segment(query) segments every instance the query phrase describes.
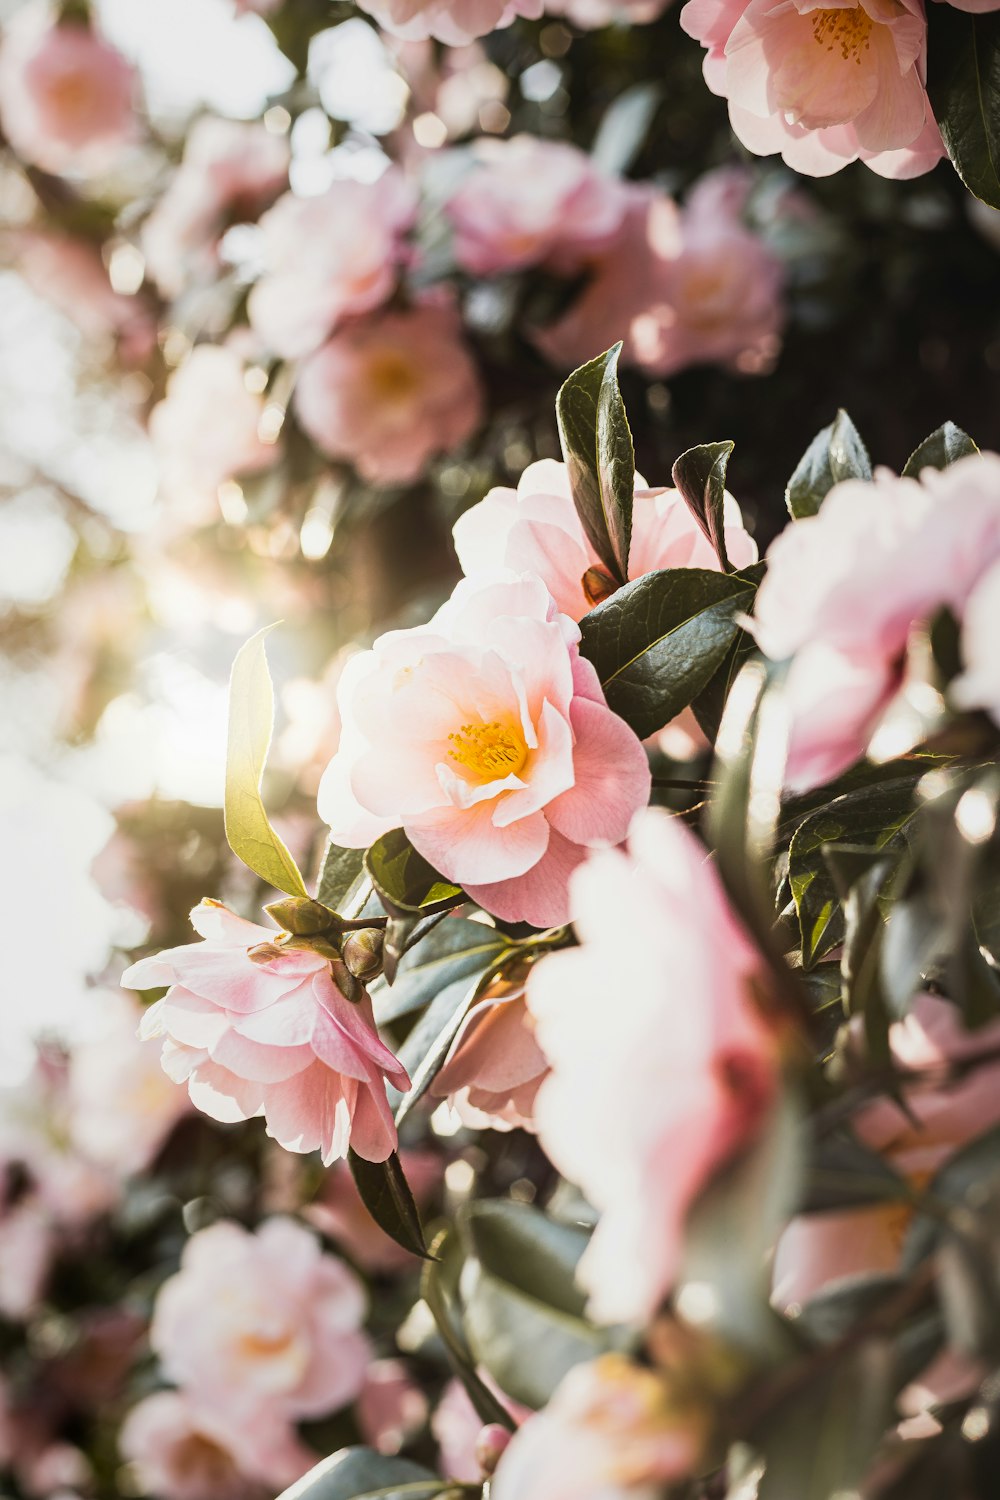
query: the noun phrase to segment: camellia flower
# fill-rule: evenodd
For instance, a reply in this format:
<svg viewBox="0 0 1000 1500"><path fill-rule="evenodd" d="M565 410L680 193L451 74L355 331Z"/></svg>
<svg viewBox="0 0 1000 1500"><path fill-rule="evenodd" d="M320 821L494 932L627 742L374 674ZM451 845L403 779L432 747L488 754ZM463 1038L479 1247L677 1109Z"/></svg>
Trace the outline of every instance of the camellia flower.
<svg viewBox="0 0 1000 1500"><path fill-rule="evenodd" d="M565 272L571 272L611 242L621 225L633 189L601 172L586 153L572 145L523 134L507 139L484 139L476 145L473 167L445 207L455 231L454 249L458 264L477 275L488 275L543 264Z"/></svg>
<svg viewBox="0 0 1000 1500"><path fill-rule="evenodd" d="M361 8L374 17L381 27L394 35L409 41L418 41L433 37L451 46L462 46L481 36L509 25L518 15L536 19L542 14L544 0L364 0Z"/></svg>
<svg viewBox="0 0 1000 1500"><path fill-rule="evenodd" d="M389 632L347 663L338 691L343 724L342 744L320 783L319 808L337 844L360 848L398 825L434 867L498 917L548 926L567 920L567 878L588 847L621 841L633 812L647 801L651 776L642 746L627 725L607 708L594 670L578 653L579 630L556 607L540 579L508 573L462 581L426 627Z"/></svg>
<svg viewBox="0 0 1000 1500"><path fill-rule="evenodd" d="M817 515L788 525L768 550L768 572L756 599L754 632L762 651L775 660L792 659L785 689L791 722L786 780L792 789L804 789L832 779L863 755L875 727L902 684L905 652L911 630L946 605L961 619L974 584L1000 556L1000 458L991 454L972 455L940 472L926 467L917 481L878 470L873 484L852 480L833 487ZM958 692L964 707L981 706L968 678Z"/></svg>
<svg viewBox="0 0 1000 1500"><path fill-rule="evenodd" d="M346 1155L349 1145L364 1158L381 1162L396 1148L396 1133L383 1082L387 1079L404 1092L409 1086L405 1071L377 1036L367 995L352 1004L335 985L328 961L314 951L275 946L276 931L239 918L217 902L205 900L190 915L202 942L167 950L134 963L121 978L124 985L139 989L170 985L168 993L144 1013L143 1036L164 1036L163 1069L177 1082L187 1081L192 1103L213 1118L229 1123L264 1114L269 1134L288 1150L304 1152L320 1149L326 1164Z"/></svg>
<svg viewBox="0 0 1000 1500"><path fill-rule="evenodd" d="M501 564L519 572L531 572L540 577L563 613L578 621L616 587L589 542L572 500L566 465L550 459L529 464L515 489L497 486L458 519L452 531L460 564L468 576ZM718 556L677 490L647 488L642 475L636 475L628 574L631 580L665 567L692 567L719 570ZM727 494L725 502L725 536L731 562L739 569L757 561L757 547L742 525L742 516L736 501Z"/></svg>
<svg viewBox="0 0 1000 1500"><path fill-rule="evenodd" d="M45 4L23 6L5 26L0 53L0 123L10 144L26 160L53 174L105 168L134 132L135 73L126 59L90 26L77 20L53 21Z"/></svg>
<svg viewBox="0 0 1000 1500"><path fill-rule="evenodd" d="M750 180L740 170L728 169L703 177L680 209L669 196L655 189L636 190L619 234L597 262L592 277L561 319L536 333L534 340L551 361L567 368L592 357L594 351L624 338L623 359L653 376L663 377L696 363L721 363L747 373L762 373L775 361L784 317L783 297L784 269L780 258L742 220Z"/></svg>
<svg viewBox="0 0 1000 1500"><path fill-rule="evenodd" d="M357 1399L356 1412L359 1427L366 1444L382 1454L397 1454L411 1436L420 1430L428 1417L428 1402L424 1393L415 1383L404 1364L394 1359L381 1359L367 1366L364 1386Z"/></svg>
<svg viewBox="0 0 1000 1500"><path fill-rule="evenodd" d="M164 1283L157 1296L149 1338L166 1374L206 1411L238 1430L262 1420L289 1425L300 1419L329 1414L352 1402L362 1389L372 1350L363 1329L367 1301L361 1283L340 1259L323 1253L315 1235L289 1218L271 1218L253 1233L233 1222L220 1221L194 1234L184 1248L179 1271Z"/></svg>
<svg viewBox="0 0 1000 1500"><path fill-rule="evenodd" d="M14 259L19 275L42 297L76 325L87 340L115 339L117 356L126 367L144 363L156 346L156 323L151 307L141 296L126 296L113 290L98 247L91 241L35 228L17 228L3 235L2 248Z"/></svg>
<svg viewBox="0 0 1000 1500"><path fill-rule="evenodd" d="M247 310L254 330L269 349L286 358L299 358L316 349L345 317L372 310L386 300L395 286L398 268L406 256L404 237L414 221L417 203L415 191L397 168L391 167L374 183L338 179L321 195L305 198L285 193L259 221L264 274L251 291Z"/></svg>
<svg viewBox="0 0 1000 1500"><path fill-rule="evenodd" d="M434 455L451 450L474 433L482 418L482 395L477 370L462 336L459 318L452 307L428 304L405 311L383 313L345 325L300 367L294 402L300 423L320 449L332 457L352 461L361 476L373 484L403 484L418 478Z"/></svg>
<svg viewBox="0 0 1000 1500"><path fill-rule="evenodd" d="M950 698L958 707L981 708L988 712L996 723L1000 723L1000 655L997 650L998 633L1000 629L1000 562L995 562L977 582L966 602L962 624L961 648L965 669L951 685Z"/></svg>
<svg viewBox="0 0 1000 1500"><path fill-rule="evenodd" d="M910 177L928 171L945 152L926 94L926 20L922 0L865 0L823 9L803 0L690 0L681 13L682 28L708 48L704 74L711 90L729 99L732 128L746 147L760 155L779 152L792 169L814 176L828 175L859 157L877 172L890 177Z"/></svg>
<svg viewBox="0 0 1000 1500"><path fill-rule="evenodd" d="M310 1466L313 1457L283 1426L259 1417L242 1429L234 1431L185 1391L158 1391L139 1402L126 1416L119 1435L119 1449L124 1459L133 1465L143 1492L167 1500L243 1500L272 1493L275 1486L290 1484Z"/></svg>
<svg viewBox="0 0 1000 1500"><path fill-rule="evenodd" d="M666 1483L688 1477L705 1441L705 1424L690 1413L674 1411L666 1389L655 1373L618 1354L608 1354L569 1370L543 1411L532 1415L516 1433L502 1455L491 1485L491 1500L656 1500Z"/></svg>
<svg viewBox="0 0 1000 1500"><path fill-rule="evenodd" d="M534 1037L534 1021L526 1006L523 983L501 979L493 982L465 1017L444 1062L431 1085L432 1095L447 1099L464 1125L470 1128L491 1128L505 1131L515 1128L533 1130L534 1099L549 1066Z"/></svg>
<svg viewBox="0 0 1000 1500"><path fill-rule="evenodd" d="M603 1322L642 1320L654 1313L678 1271L686 1215L694 1199L719 1167L752 1142L768 1111L777 1086L777 1038L750 998L761 961L735 917L704 849L679 820L659 810L644 810L632 821L627 854L613 849L594 854L570 879L570 906L581 946L544 957L529 973L528 1001L550 1072L540 1089L534 1112L539 1138L556 1167L581 1188L602 1216L580 1266L580 1280L591 1293L590 1311Z"/></svg>

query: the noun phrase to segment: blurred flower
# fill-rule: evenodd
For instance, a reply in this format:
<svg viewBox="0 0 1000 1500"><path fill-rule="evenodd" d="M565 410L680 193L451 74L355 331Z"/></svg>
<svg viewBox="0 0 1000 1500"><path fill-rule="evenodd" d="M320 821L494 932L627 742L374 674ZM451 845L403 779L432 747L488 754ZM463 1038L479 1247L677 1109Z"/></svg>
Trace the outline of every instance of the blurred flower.
<svg viewBox="0 0 1000 1500"><path fill-rule="evenodd" d="M23 158L51 173L97 170L110 164L116 153L134 135L136 79L130 64L88 24L77 20L54 21L45 3L23 5L5 26L0 52L0 123L9 142Z"/></svg>
<svg viewBox="0 0 1000 1500"><path fill-rule="evenodd" d="M779 1081L776 1036L753 1002L752 987L760 976L760 961L729 904L708 854L678 818L650 809L634 817L626 853L608 850L594 855L571 878L570 907L581 946L543 958L529 973L528 996L539 1043L552 1068L540 1091L534 1112L539 1139L554 1163L602 1213L580 1267L580 1280L591 1293L590 1311L603 1322L646 1319L654 1312L677 1274L687 1210L714 1172L751 1143L772 1104Z"/></svg>
<svg viewBox="0 0 1000 1500"><path fill-rule="evenodd" d="M523 982L511 982L500 978L488 987L481 1000L468 1011L430 1090L434 1096L447 1099L465 1126L474 1129L490 1128L505 1131L518 1127L532 1131L535 1097L547 1071L547 1063L535 1040L534 1020L526 1007Z"/></svg>
<svg viewBox="0 0 1000 1500"><path fill-rule="evenodd" d="M358 1397L356 1407L358 1422L364 1442L381 1453L391 1455L399 1452L404 1445L426 1423L428 1412L428 1399L410 1376L405 1366L398 1360L384 1359L373 1362L368 1368L363 1389Z"/></svg>
<svg viewBox="0 0 1000 1500"><path fill-rule="evenodd" d="M607 708L593 667L578 654L579 629L557 611L542 582L529 575L463 580L427 626L387 633L347 663L338 692L344 728L341 745L320 786L319 809L337 843L358 848L402 824L415 849L495 916L547 926L567 920L567 878L590 846L621 841L632 814L648 798L649 770L641 745L627 725Z"/></svg>
<svg viewBox="0 0 1000 1500"><path fill-rule="evenodd" d="M285 1430L259 1418L241 1430L230 1429L194 1398L181 1391L159 1391L141 1401L127 1414L118 1438L121 1455L133 1465L143 1492L167 1500L264 1500L278 1487L297 1479L311 1460Z"/></svg>
<svg viewBox="0 0 1000 1500"><path fill-rule="evenodd" d="M625 184L602 173L585 153L573 145L523 134L507 139L481 139L473 149L473 166L445 207L455 231L454 247L457 263L475 275L488 275L543 264L569 274L608 246L620 227L632 192Z"/></svg>
<svg viewBox="0 0 1000 1500"><path fill-rule="evenodd" d="M426 305L399 312L387 312L346 325L301 365L295 395L295 409L304 429L322 451L334 458L351 461L364 479L373 484L406 484L420 477L432 457L452 450L472 435L482 419L482 396L478 373L462 336L459 318L449 306Z"/></svg>
<svg viewBox="0 0 1000 1500"><path fill-rule="evenodd" d="M500 28L507 26L518 16L537 18L542 14L542 0L365 0L362 8L376 19L388 32L407 40L420 40L431 36L451 46L460 46Z"/></svg>
<svg viewBox="0 0 1000 1500"><path fill-rule="evenodd" d="M47 230L26 228L9 231L5 236L5 245L13 255L18 272L30 287L72 321L89 341L116 339L118 357L126 367L145 363L155 347L156 324L149 304L140 296L127 296L113 290L97 246L86 240Z"/></svg>
<svg viewBox="0 0 1000 1500"><path fill-rule="evenodd" d="M374 183L336 179L322 195L303 199L287 193L260 219L261 255L265 271L249 296L248 311L251 324L266 347L285 358L298 358L318 348L345 317L374 309L392 293L399 267L407 257L404 236L414 222L417 204L416 193L397 167L390 167Z"/></svg>
<svg viewBox="0 0 1000 1500"><path fill-rule="evenodd" d="M314 951L275 947L276 932L237 917L218 902L204 900L190 917L203 942L170 949L132 965L121 978L125 986L141 989L170 985L168 993L144 1013L143 1036L164 1035L163 1067L175 1082L187 1081L192 1102L211 1117L228 1123L264 1114L269 1134L288 1150L303 1152L320 1149L327 1164L352 1148L368 1160L384 1160L396 1147L396 1131L383 1084L386 1078L405 1092L410 1084L404 1071L376 1034L368 995L350 1003L335 985L328 961Z"/></svg>
<svg viewBox="0 0 1000 1500"><path fill-rule="evenodd" d="M184 1249L179 1271L163 1284L156 1301L149 1339L167 1374L204 1412L217 1417L233 1431L254 1427L260 1419L275 1426L338 1411L361 1393L372 1350L363 1329L367 1301L359 1279L338 1259L322 1252L316 1236L292 1220L278 1216L251 1233L232 1221L218 1222L192 1236Z"/></svg>
<svg viewBox="0 0 1000 1500"><path fill-rule="evenodd" d="M742 216L750 181L739 169L726 169L701 178L681 210L668 196L652 188L636 192L619 236L597 261L592 277L560 320L536 333L535 342L554 363L569 367L593 356L593 352L624 336L624 360L659 378L698 363L719 363L749 374L765 373L780 348L779 334L784 319L782 262L760 237L745 226Z"/></svg>
<svg viewBox="0 0 1000 1500"><path fill-rule="evenodd" d="M270 132L262 125L205 115L195 121L186 138L182 161L142 226L141 243L149 271L164 296L176 297L187 283L208 278L218 271L218 247L224 231L234 223L253 222L287 184L290 150L288 139Z"/></svg>
<svg viewBox="0 0 1000 1500"><path fill-rule="evenodd" d="M517 490L498 486L459 518L452 531L460 564L468 576L499 565L540 576L562 612L578 621L616 587L588 540L572 499L566 465L545 459L528 466L520 478ZM718 556L678 491L671 489L647 489L643 477L637 473L628 574L631 580L662 568L689 567L719 570ZM726 542L733 565L739 569L757 560L757 548L742 526L742 516L736 501L727 494L725 504Z"/></svg>
<svg viewBox="0 0 1000 1500"><path fill-rule="evenodd" d="M966 601L962 623L961 648L965 668L951 685L949 695L953 703L963 708L982 708L990 714L996 723L1000 723L1000 654L997 650L997 642L1000 637L1000 563L994 562L979 578Z"/></svg>
<svg viewBox="0 0 1000 1500"><path fill-rule="evenodd" d="M673 0L545 0L546 14L564 16L574 25L582 29L597 29L616 23L635 25L645 24L656 20Z"/></svg>
<svg viewBox="0 0 1000 1500"><path fill-rule="evenodd" d="M30 1193L21 1197L11 1206L0 1205L0 1316L14 1322L26 1320L35 1312L43 1294L58 1243L55 1224L52 1214L37 1194Z"/></svg>
<svg viewBox="0 0 1000 1500"><path fill-rule="evenodd" d="M362 1200L347 1163L336 1163L326 1175L317 1197L302 1210L304 1217L320 1232L331 1239L361 1268L370 1273L385 1274L413 1268L413 1256L385 1233L374 1220ZM418 1208L423 1208L438 1188L443 1174L443 1161L435 1152L402 1148L399 1154L402 1167Z"/></svg>

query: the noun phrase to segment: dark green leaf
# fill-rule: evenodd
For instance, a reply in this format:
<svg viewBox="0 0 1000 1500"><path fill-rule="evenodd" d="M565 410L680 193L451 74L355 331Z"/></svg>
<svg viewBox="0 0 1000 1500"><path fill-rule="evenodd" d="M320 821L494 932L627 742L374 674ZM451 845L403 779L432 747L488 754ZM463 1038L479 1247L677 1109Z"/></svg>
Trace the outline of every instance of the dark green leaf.
<svg viewBox="0 0 1000 1500"><path fill-rule="evenodd" d="M485 1424L497 1423L513 1430L516 1424L507 1409L484 1383L478 1374L461 1317L457 1283L465 1262L458 1236L450 1229L445 1229L435 1239L432 1248L434 1259L426 1262L421 1275L421 1295L432 1315L451 1367L463 1386L481 1422Z"/></svg>
<svg viewBox="0 0 1000 1500"><path fill-rule="evenodd" d="M1000 17L995 13L974 15L947 5L935 6L928 18L928 94L947 152L964 184L980 199L995 208L1000 208L1000 115L996 103L1000 86Z"/></svg>
<svg viewBox="0 0 1000 1500"><path fill-rule="evenodd" d="M811 1213L862 1206L910 1197L910 1187L887 1163L883 1157L864 1146L852 1135L846 1131L824 1136L815 1143L809 1157L804 1196L799 1208L800 1212Z"/></svg>
<svg viewBox="0 0 1000 1500"><path fill-rule="evenodd" d="M377 1492L388 1500L398 1494L400 1500L427 1500L447 1488L440 1478L424 1467L404 1459L384 1456L364 1447L345 1448L319 1463L280 1495L279 1500L360 1500Z"/></svg>
<svg viewBox="0 0 1000 1500"><path fill-rule="evenodd" d="M411 1087L398 1106L395 1120L398 1128L425 1092L441 1067L466 1014L480 994L496 964L492 964L470 981L467 976L449 984L437 994L407 1038L398 1056L411 1077Z"/></svg>
<svg viewBox="0 0 1000 1500"><path fill-rule="evenodd" d="M432 1001L444 988L461 981L469 982L494 964L510 943L496 929L462 917L448 917L418 945L408 951L399 962L391 989L381 980L371 989L376 1021L382 1025L420 1008Z"/></svg>
<svg viewBox="0 0 1000 1500"><path fill-rule="evenodd" d="M617 366L622 347L621 343L571 374L558 393L556 406L560 437L575 506L590 544L613 578L620 583L627 581L634 491L634 455L631 435L618 384Z"/></svg>
<svg viewBox="0 0 1000 1500"><path fill-rule="evenodd" d="M365 854L365 867L384 906L391 916L419 917L460 904L463 898L461 889L446 881L412 846L401 828L383 835Z"/></svg>
<svg viewBox="0 0 1000 1500"><path fill-rule="evenodd" d="M786 487L786 505L793 519L799 520L816 514L830 489L837 483L850 478L868 480L872 478L871 464L865 445L846 411L840 409L834 421L817 435L800 461Z"/></svg>
<svg viewBox="0 0 1000 1500"><path fill-rule="evenodd" d="M912 453L904 466L902 473L904 477L917 477L924 468L944 470L960 458L977 453L979 449L973 440L960 428L949 420L928 436Z"/></svg>
<svg viewBox="0 0 1000 1500"><path fill-rule="evenodd" d="M401 1247L420 1257L427 1257L428 1253L417 1208L398 1157L395 1152L383 1163L370 1162L350 1150L349 1163L360 1196L372 1218Z"/></svg>
<svg viewBox="0 0 1000 1500"><path fill-rule="evenodd" d="M739 630L735 616L751 607L755 587L745 579L708 570L680 568L657 571L639 578L602 603L582 620L581 653L595 665L609 705L642 739L660 729L704 689L724 659Z"/></svg>
<svg viewBox="0 0 1000 1500"><path fill-rule="evenodd" d="M365 853L363 849L342 848L329 840L325 848L317 888L317 899L326 906L343 915L353 915L353 907L366 882Z"/></svg>
<svg viewBox="0 0 1000 1500"><path fill-rule="evenodd" d="M672 467L672 480L713 547L725 572L733 572L727 553L725 537L724 508L727 464L734 448L733 442L726 441L696 446L681 454Z"/></svg>

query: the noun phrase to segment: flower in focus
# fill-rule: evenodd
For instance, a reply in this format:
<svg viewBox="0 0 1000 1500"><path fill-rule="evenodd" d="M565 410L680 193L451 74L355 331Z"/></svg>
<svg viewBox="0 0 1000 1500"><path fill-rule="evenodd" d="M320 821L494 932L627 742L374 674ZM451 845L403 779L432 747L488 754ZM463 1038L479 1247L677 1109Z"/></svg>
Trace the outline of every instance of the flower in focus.
<svg viewBox="0 0 1000 1500"><path fill-rule="evenodd" d="M543 0L366 0L361 8L374 17L385 30L408 41L418 41L432 37L451 46L463 46L476 38L509 25L518 15L536 19L542 14Z"/></svg>
<svg viewBox="0 0 1000 1500"><path fill-rule="evenodd" d="M377 1036L367 994L353 1004L336 988L328 961L313 951L275 946L276 932L240 918L219 903L205 900L192 911L191 921L203 941L171 949L133 964L122 977L123 986L140 989L169 985L168 993L144 1013L142 1035L164 1037L162 1064L175 1083L186 1081L193 1104L214 1119L230 1123L264 1114L268 1133L289 1151L321 1150L325 1164L346 1155L349 1145L364 1158L381 1162L396 1148L396 1130L384 1088L386 1078L405 1092L409 1085L405 1072Z"/></svg>
<svg viewBox="0 0 1000 1500"><path fill-rule="evenodd" d="M215 1416L233 1431L256 1424L259 1418L276 1425L335 1412L354 1400L362 1389L372 1350L363 1329L367 1301L359 1279L339 1259L323 1253L314 1234L292 1220L277 1216L252 1233L233 1222L220 1221L194 1234L185 1247L178 1272L164 1283L157 1296L149 1338L167 1376L183 1388L200 1409Z"/></svg>
<svg viewBox="0 0 1000 1500"><path fill-rule="evenodd" d="M504 574L460 581L451 598L424 627L387 633L347 663L338 692L344 729L341 744L320 785L319 808L337 844L359 848L401 825L416 849L442 873L497 917L549 927L567 920L567 878L589 847L621 841L633 812L647 801L650 777L643 748L629 727L606 706L596 674L578 652L579 631L556 607L539 578Z"/></svg>
<svg viewBox="0 0 1000 1500"><path fill-rule="evenodd" d="M287 192L260 218L261 255L265 272L251 291L247 307L251 325L265 346L284 358L299 358L318 348L344 317L370 311L385 301L393 290L399 267L406 257L404 237L414 221L417 203L413 189L396 167L389 167L375 183L336 179L321 196L302 198Z"/></svg>
<svg viewBox="0 0 1000 1500"><path fill-rule="evenodd" d="M22 7L5 26L0 52L0 122L7 140L24 159L52 173L100 170L134 134L136 81L134 72L127 60L89 25L76 20L51 21L46 5L33 4Z"/></svg>
<svg viewBox="0 0 1000 1500"><path fill-rule="evenodd" d="M474 1129L489 1128L505 1131L517 1128L533 1131L534 1101L548 1065L534 1038L534 1021L526 1005L523 983L500 979L493 982L466 1015L444 1061L431 1086L432 1095L447 1099L464 1126Z"/></svg>
<svg viewBox="0 0 1000 1500"><path fill-rule="evenodd" d="M333 458L351 461L364 479L373 484L402 484L417 479L433 456L453 449L473 433L482 419L482 397L478 373L462 337L460 321L450 306L424 305L405 311L388 312L347 324L300 366L294 404L301 424L319 448Z"/></svg>
<svg viewBox="0 0 1000 1500"><path fill-rule="evenodd" d="M139 1402L127 1415L119 1434L119 1449L124 1459L133 1465L143 1492L170 1500L246 1500L259 1495L262 1500L277 1486L288 1484L298 1478L311 1461L307 1452L284 1431L274 1432L274 1424L259 1421L237 1432L218 1422L202 1403L182 1391L158 1391Z"/></svg>
<svg viewBox="0 0 1000 1500"><path fill-rule="evenodd" d="M562 612L578 621L615 586L588 540L572 500L567 466L550 459L529 464L515 490L497 486L457 520L452 533L461 567L468 576L501 565L517 571L537 573ZM637 473L628 572L630 580L659 569L677 567L719 568L718 556L677 490L646 488L642 476ZM727 494L725 504L726 543L735 568L745 567L757 560L757 548L745 529L737 502Z"/></svg>
<svg viewBox="0 0 1000 1500"><path fill-rule="evenodd" d="M473 166L445 207L455 231L455 255L459 265L476 275L490 275L542 264L570 273L609 245L619 229L633 190L601 172L584 152L572 145L522 134L509 139L485 139L477 143Z"/></svg>
<svg viewBox="0 0 1000 1500"><path fill-rule="evenodd" d="M693 1200L716 1171L751 1142L766 1118L778 1085L777 1036L753 1003L751 990L760 973L760 959L734 915L704 849L679 820L656 809L637 814L630 831L627 854L613 849L594 854L570 879L570 907L581 946L541 959L528 976L528 1002L551 1070L540 1089L534 1113L540 1141L556 1167L581 1188L602 1216L579 1268L593 1315L606 1322L641 1320L653 1314L678 1272L685 1218Z"/></svg>
<svg viewBox="0 0 1000 1500"><path fill-rule="evenodd" d="M704 1424L694 1413L673 1410L665 1388L655 1374L619 1354L609 1354L569 1370L543 1411L532 1415L515 1434L501 1457L491 1487L492 1500L655 1500L666 1483L687 1477L701 1454L706 1434Z"/></svg>
<svg viewBox="0 0 1000 1500"><path fill-rule="evenodd" d="M704 67L708 87L729 100L731 126L744 145L761 156L779 152L790 167L811 176L826 176L860 157L873 169L888 177L912 177L930 170L945 152L926 94L926 21L922 0L871 0L824 9L800 0L688 0L680 16L683 28L708 49Z"/></svg>
<svg viewBox="0 0 1000 1500"><path fill-rule="evenodd" d="M718 363L751 374L766 372L777 354L784 313L782 296L784 273L781 259L742 221L749 180L739 170L726 170L703 177L680 210L668 195L653 189L636 192L619 234L596 264L591 278L560 320L537 332L534 340L551 361L567 368L593 356L593 351L624 338L623 360L661 378L696 363Z"/></svg>

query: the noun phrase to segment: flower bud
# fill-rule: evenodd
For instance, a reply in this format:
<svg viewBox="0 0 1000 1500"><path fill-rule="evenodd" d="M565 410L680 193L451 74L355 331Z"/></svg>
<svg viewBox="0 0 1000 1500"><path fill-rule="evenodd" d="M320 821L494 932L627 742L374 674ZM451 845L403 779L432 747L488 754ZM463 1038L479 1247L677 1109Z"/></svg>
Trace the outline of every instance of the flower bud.
<svg viewBox="0 0 1000 1500"><path fill-rule="evenodd" d="M484 1477L489 1478L494 1472L501 1456L511 1440L512 1433L499 1424L493 1423L483 1427L476 1440L474 1454Z"/></svg>
<svg viewBox="0 0 1000 1500"><path fill-rule="evenodd" d="M582 576L581 583L584 594L592 606L596 606L615 592L618 586L609 573L596 565L587 569Z"/></svg>
<svg viewBox="0 0 1000 1500"><path fill-rule="evenodd" d="M338 926L338 915L319 902L308 898L286 897L265 907L267 914L286 931L294 935L307 936L326 932Z"/></svg>
<svg viewBox="0 0 1000 1500"><path fill-rule="evenodd" d="M348 934L343 942L342 951L343 960L351 974L362 980L373 979L381 970L383 961L384 931L377 928L364 928Z"/></svg>

